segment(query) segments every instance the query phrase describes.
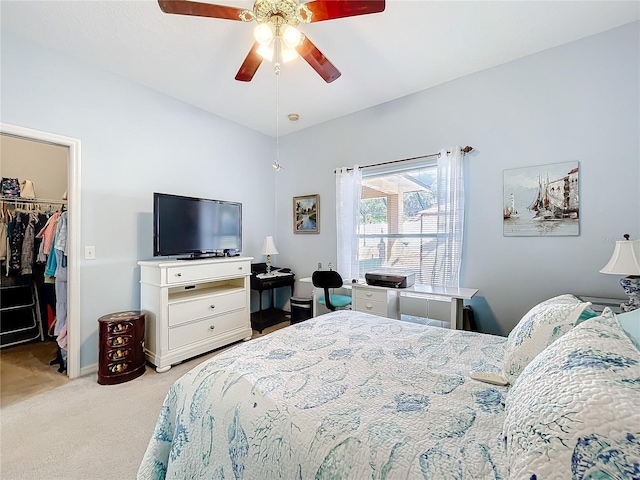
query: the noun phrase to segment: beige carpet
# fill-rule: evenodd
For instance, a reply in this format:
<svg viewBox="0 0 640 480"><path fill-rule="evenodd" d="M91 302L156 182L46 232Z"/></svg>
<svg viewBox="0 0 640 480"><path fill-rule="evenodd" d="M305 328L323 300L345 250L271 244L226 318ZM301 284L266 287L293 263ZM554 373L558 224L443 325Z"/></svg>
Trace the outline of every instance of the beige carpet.
<svg viewBox="0 0 640 480"><path fill-rule="evenodd" d="M118 385L105 386L97 384L97 374L70 381L59 387L0 409L0 476L3 480L26 479L67 480L134 479L152 432L164 398L171 384L180 376L206 359L217 354L220 350L175 366L165 373L159 375L151 366L147 366L145 374L134 380ZM264 335L289 324L287 322L265 330Z"/></svg>
<svg viewBox="0 0 640 480"><path fill-rule="evenodd" d="M56 357L57 345L52 339L43 342L37 341L6 348L0 351L0 407L6 407L15 403L65 384L70 381L65 373L58 373L58 365L51 366L49 362Z"/></svg>

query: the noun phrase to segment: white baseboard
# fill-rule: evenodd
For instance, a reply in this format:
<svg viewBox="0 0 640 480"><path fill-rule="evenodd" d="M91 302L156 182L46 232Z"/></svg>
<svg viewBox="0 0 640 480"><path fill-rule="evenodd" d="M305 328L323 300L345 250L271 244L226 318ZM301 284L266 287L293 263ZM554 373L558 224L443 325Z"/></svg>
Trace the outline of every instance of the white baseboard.
<svg viewBox="0 0 640 480"><path fill-rule="evenodd" d="M80 376L82 376L92 374L97 372L98 370L98 365L96 362L95 364L89 365L81 368L80 371Z"/></svg>

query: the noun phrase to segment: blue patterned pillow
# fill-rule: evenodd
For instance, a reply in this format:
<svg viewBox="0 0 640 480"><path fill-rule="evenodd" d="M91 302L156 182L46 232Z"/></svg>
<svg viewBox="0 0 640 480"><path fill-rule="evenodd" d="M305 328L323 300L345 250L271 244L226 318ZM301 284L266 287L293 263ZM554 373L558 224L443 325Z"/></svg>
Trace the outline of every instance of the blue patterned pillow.
<svg viewBox="0 0 640 480"><path fill-rule="evenodd" d="M577 298L575 302L552 302L567 295L548 300L537 305L527 312L509 335L505 347L505 353L503 367L503 376L512 385L524 368L541 352L549 345L559 338L580 322L580 317L584 310L592 304L588 302L580 302Z"/></svg>
<svg viewBox="0 0 640 480"><path fill-rule="evenodd" d="M506 416L503 430L511 479L640 479L640 354L628 338L614 314L607 307L601 316L590 319L577 326L538 355L523 371L508 394L506 401Z"/></svg>

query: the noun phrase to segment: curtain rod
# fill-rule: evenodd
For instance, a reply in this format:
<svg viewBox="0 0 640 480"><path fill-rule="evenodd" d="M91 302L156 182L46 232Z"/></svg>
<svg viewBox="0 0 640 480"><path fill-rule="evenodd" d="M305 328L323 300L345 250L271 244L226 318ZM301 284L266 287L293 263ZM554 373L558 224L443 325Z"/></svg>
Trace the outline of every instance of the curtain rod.
<svg viewBox="0 0 640 480"><path fill-rule="evenodd" d="M373 164L361 166L360 168L367 168L396 163L424 158L436 157L440 155L440 152L436 153L414 157L395 160ZM473 151L473 147L467 146L461 149L463 154L466 154ZM352 171L354 167L349 167L346 171ZM338 169L334 170L334 174L338 172ZM447 155L452 152L447 151Z"/></svg>

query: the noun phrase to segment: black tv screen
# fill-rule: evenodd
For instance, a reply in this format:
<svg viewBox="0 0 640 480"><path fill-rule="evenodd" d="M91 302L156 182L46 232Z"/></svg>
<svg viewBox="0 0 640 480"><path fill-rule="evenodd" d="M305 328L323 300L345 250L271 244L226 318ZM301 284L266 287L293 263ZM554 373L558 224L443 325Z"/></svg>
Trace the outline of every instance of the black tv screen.
<svg viewBox="0 0 640 480"><path fill-rule="evenodd" d="M242 248L242 203L190 197L159 193L154 193L154 206L153 210L154 220L154 256L172 256L189 255L193 257L224 253L229 250L239 252Z"/></svg>

